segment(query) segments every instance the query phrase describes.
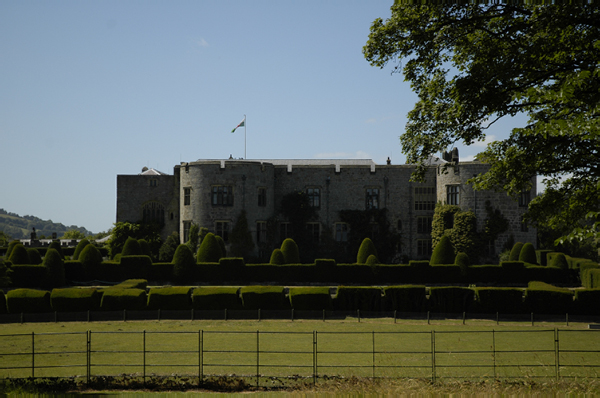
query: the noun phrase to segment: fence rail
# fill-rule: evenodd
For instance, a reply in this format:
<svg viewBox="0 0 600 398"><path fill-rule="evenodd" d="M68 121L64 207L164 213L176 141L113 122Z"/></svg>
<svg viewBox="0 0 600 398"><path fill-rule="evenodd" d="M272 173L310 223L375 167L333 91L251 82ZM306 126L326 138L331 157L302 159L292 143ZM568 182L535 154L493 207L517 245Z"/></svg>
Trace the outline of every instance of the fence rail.
<svg viewBox="0 0 600 398"><path fill-rule="evenodd" d="M89 380L94 377L127 375L143 378L174 375L192 377L200 384L211 376L235 376L250 379L258 386L275 380L294 379L316 383L319 379L332 376L382 378L427 378L433 381L441 379L481 379L540 378L551 379L585 377L597 377L600 370L600 330L573 330L545 329L528 331L441 331L419 332L400 331L392 332L329 332L209 331L205 330L178 332L152 331L128 332L123 331L58 333L40 333L0 335L0 378L77 377Z"/></svg>

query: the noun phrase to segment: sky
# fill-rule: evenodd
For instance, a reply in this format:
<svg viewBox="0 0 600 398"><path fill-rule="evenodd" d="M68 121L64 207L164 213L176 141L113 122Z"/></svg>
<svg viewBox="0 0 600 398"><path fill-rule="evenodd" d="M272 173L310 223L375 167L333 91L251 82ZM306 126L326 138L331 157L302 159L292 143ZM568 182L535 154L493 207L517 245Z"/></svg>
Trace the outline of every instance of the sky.
<svg viewBox="0 0 600 398"><path fill-rule="evenodd" d="M60 0L54 1L8 0L0 2L0 209L85 228L95 233L111 229L116 217L116 179L119 174L139 174L144 166L172 174L174 165L199 159L245 158L250 159L310 159L333 158L371 159L383 165L389 156L393 164L405 164L399 140L417 98L401 74L392 74L393 64L382 69L370 66L362 54L371 23L377 18L388 19L393 0L330 0L326 1L248 0L142 0ZM507 137L514 120L499 121L488 132L490 139ZM470 160L483 149L483 142L470 147L459 146L461 160ZM230 133L246 115L246 128Z"/></svg>

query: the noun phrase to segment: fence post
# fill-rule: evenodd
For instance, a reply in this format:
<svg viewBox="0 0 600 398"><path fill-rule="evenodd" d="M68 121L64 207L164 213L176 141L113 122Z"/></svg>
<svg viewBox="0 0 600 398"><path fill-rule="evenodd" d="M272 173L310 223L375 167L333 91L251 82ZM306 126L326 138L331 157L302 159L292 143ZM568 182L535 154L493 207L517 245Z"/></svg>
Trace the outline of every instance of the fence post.
<svg viewBox="0 0 600 398"><path fill-rule="evenodd" d="M57 311L54 311L54 320L56 324L58 321Z"/></svg>
<svg viewBox="0 0 600 398"><path fill-rule="evenodd" d="M257 347L256 356L256 386L258 389L259 385L259 381L260 373L259 366L260 360L259 351L260 347L259 342L259 330L257 330L256 333L256 339L257 337L256 344L256 349ZM259 315L260 313L260 308L259 310Z"/></svg>
<svg viewBox="0 0 600 398"><path fill-rule="evenodd" d="M317 362L318 344L317 336L318 332L315 330L313 330L313 385L316 385L316 380L318 376Z"/></svg>
<svg viewBox="0 0 600 398"><path fill-rule="evenodd" d="M396 323L397 317L397 310L394 310L394 323Z"/></svg>
<svg viewBox="0 0 600 398"><path fill-rule="evenodd" d="M87 322L90 322L90 310L87 310Z"/></svg>
<svg viewBox="0 0 600 398"><path fill-rule="evenodd" d="M560 377L560 371L559 362L560 360L559 355L560 351L559 346L559 332L557 328L556 327L554 331L555 349L555 360L556 380L558 381Z"/></svg>
<svg viewBox="0 0 600 398"><path fill-rule="evenodd" d="M323 322L325 322L326 314L325 309L323 309Z"/></svg>
<svg viewBox="0 0 600 398"><path fill-rule="evenodd" d="M566 313L566 325L568 328L569 324L569 315L570 314Z"/></svg>
<svg viewBox="0 0 600 398"><path fill-rule="evenodd" d="M224 312L224 320L227 321L227 310L225 307Z"/></svg>
<svg viewBox="0 0 600 398"><path fill-rule="evenodd" d="M433 329L431 332L431 348L432 360L431 358L432 366L432 382L435 383L436 379L436 374L435 355L435 332Z"/></svg>
<svg viewBox="0 0 600 398"><path fill-rule="evenodd" d="M465 325L466 314L467 313L463 311L462 324Z"/></svg>
<svg viewBox="0 0 600 398"><path fill-rule="evenodd" d="M32 378L35 378L35 349L34 336L34 332L32 332Z"/></svg>
<svg viewBox="0 0 600 398"><path fill-rule="evenodd" d="M126 319L126 309L124 309L123 312L123 320L125 323Z"/></svg>
<svg viewBox="0 0 600 398"><path fill-rule="evenodd" d="M160 321L161 319L161 312L160 308L158 309L157 310L157 320Z"/></svg>
<svg viewBox="0 0 600 398"><path fill-rule="evenodd" d="M143 330L143 383L145 386L146 372L146 332L147 331Z"/></svg>
<svg viewBox="0 0 600 398"><path fill-rule="evenodd" d="M294 319L294 310L292 307L291 312L291 320L293 323Z"/></svg>
<svg viewBox="0 0 600 398"><path fill-rule="evenodd" d="M430 311L427 311L427 323L429 326L430 322Z"/></svg>
<svg viewBox="0 0 600 398"><path fill-rule="evenodd" d="M194 310L192 307L191 312L191 321L194 321Z"/></svg>
<svg viewBox="0 0 600 398"><path fill-rule="evenodd" d="M89 385L90 381L91 371L91 332L89 329L87 332L87 344L86 352L87 350L86 357L86 372L87 384ZM89 315L89 310L88 313Z"/></svg>
<svg viewBox="0 0 600 398"><path fill-rule="evenodd" d="M492 349L493 361L494 379L496 379L496 357L495 338L495 330L492 330Z"/></svg>
<svg viewBox="0 0 600 398"><path fill-rule="evenodd" d="M257 312L258 312L258 320L260 323L261 317L261 309L259 308Z"/></svg>
<svg viewBox="0 0 600 398"><path fill-rule="evenodd" d="M376 332L372 331L372 377L374 380L375 376L375 333Z"/></svg>
<svg viewBox="0 0 600 398"><path fill-rule="evenodd" d="M496 322L498 326L499 324L499 314L500 313L496 312Z"/></svg>
<svg viewBox="0 0 600 398"><path fill-rule="evenodd" d="M203 382L203 330L199 330L199 384L200 386Z"/></svg>
<svg viewBox="0 0 600 398"><path fill-rule="evenodd" d="M358 321L360 324L360 311L361 310L357 309L357 315Z"/></svg>
<svg viewBox="0 0 600 398"><path fill-rule="evenodd" d="M534 325L534 314L535 313L531 312L531 323L533 327Z"/></svg>

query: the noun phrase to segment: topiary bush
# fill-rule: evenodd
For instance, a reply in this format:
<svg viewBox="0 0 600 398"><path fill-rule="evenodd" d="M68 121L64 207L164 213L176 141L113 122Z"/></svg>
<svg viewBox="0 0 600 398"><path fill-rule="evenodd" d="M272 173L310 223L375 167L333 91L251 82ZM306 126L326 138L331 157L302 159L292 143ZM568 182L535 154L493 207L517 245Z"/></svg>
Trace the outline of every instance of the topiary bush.
<svg viewBox="0 0 600 398"><path fill-rule="evenodd" d="M194 268L196 264L193 253L191 251L188 245L184 244L180 244L175 252L173 259L173 276L175 281L179 283L183 283L188 282L193 276Z"/></svg>
<svg viewBox="0 0 600 398"><path fill-rule="evenodd" d="M509 261L519 261L520 253L524 244L521 242L516 242L510 252L509 259Z"/></svg>
<svg viewBox="0 0 600 398"><path fill-rule="evenodd" d="M550 267L554 267L566 270L567 269L569 268L567 259L566 258L565 254L561 253L554 253L556 254L552 256L552 259L549 265Z"/></svg>
<svg viewBox="0 0 600 398"><path fill-rule="evenodd" d="M300 264L299 251L298 246L294 240L290 238L286 238L283 242L281 246L281 252L283 253L285 264Z"/></svg>
<svg viewBox="0 0 600 398"><path fill-rule="evenodd" d="M126 289L112 288L105 290L102 296L101 305L101 310L111 311L134 310L146 310L147 296L146 291L141 289Z"/></svg>
<svg viewBox="0 0 600 398"><path fill-rule="evenodd" d="M474 302L475 293L474 293L473 289L462 287L431 287L430 290L429 304L431 312L442 313L460 313L469 311Z"/></svg>
<svg viewBox="0 0 600 398"><path fill-rule="evenodd" d="M59 253L54 249L49 249L46 253L44 259L43 264L46 268L47 272L47 277L46 286L49 288L60 287L65 285L65 273L64 262Z"/></svg>
<svg viewBox="0 0 600 398"><path fill-rule="evenodd" d="M0 314L4 314L8 312L7 311L6 297L3 290L0 290Z"/></svg>
<svg viewBox="0 0 600 398"><path fill-rule="evenodd" d="M454 264L455 256L455 252L449 237L444 234L434 249L431 257L430 264Z"/></svg>
<svg viewBox="0 0 600 398"><path fill-rule="evenodd" d="M151 247L149 243L146 239L140 239L139 238L138 243L140 247L141 255L149 256L151 260L152 258L152 254ZM194 252L196 251L191 251Z"/></svg>
<svg viewBox="0 0 600 398"><path fill-rule="evenodd" d="M401 312L420 312L424 310L427 298L426 295L426 287L423 285L404 285L400 286L390 286L383 288L384 296L383 298L384 310L393 310Z"/></svg>
<svg viewBox="0 0 600 398"><path fill-rule="evenodd" d="M90 242L87 238L83 238L85 239L80 240L75 249L74 253L72 257L72 260L78 260L81 252Z"/></svg>
<svg viewBox="0 0 600 398"><path fill-rule="evenodd" d="M6 296L7 306L8 312L13 314L24 313L42 313L51 311L50 300L50 292L44 290L28 289L15 289L8 292Z"/></svg>
<svg viewBox="0 0 600 398"><path fill-rule="evenodd" d="M334 308L337 310L354 311L358 310L365 311L378 311L381 309L382 301L382 292L381 288L368 286L366 287L351 287L339 286L334 301Z"/></svg>
<svg viewBox="0 0 600 398"><path fill-rule="evenodd" d="M224 239L220 236L219 235L215 235L215 237L221 249L221 258L227 256L227 252L225 243Z"/></svg>
<svg viewBox="0 0 600 398"><path fill-rule="evenodd" d="M16 245L23 244L18 240L14 240L9 243L5 256L5 259L9 260L12 253L12 251Z"/></svg>
<svg viewBox="0 0 600 398"><path fill-rule="evenodd" d="M201 243L197 253L196 262L201 263L214 262L218 262L222 255L222 250L216 236L212 233L208 233L204 238Z"/></svg>
<svg viewBox="0 0 600 398"><path fill-rule="evenodd" d="M372 254L367 258L365 265L373 266L379 264L379 261L376 255Z"/></svg>
<svg viewBox="0 0 600 398"><path fill-rule="evenodd" d="M26 248L21 244L18 244L13 246L9 260L12 264L29 264L29 256Z"/></svg>
<svg viewBox="0 0 600 398"><path fill-rule="evenodd" d="M273 250L269 263L272 265L281 265L285 264L285 259L282 251L278 248L277 248Z"/></svg>
<svg viewBox="0 0 600 398"><path fill-rule="evenodd" d="M531 264L537 264L537 256L533 244L529 243L525 243L522 247L520 252L518 261L520 261Z"/></svg>
<svg viewBox="0 0 600 398"><path fill-rule="evenodd" d="M53 240L49 246L48 249L53 249L57 250L62 259L64 259L64 254L59 240Z"/></svg>
<svg viewBox="0 0 600 398"><path fill-rule="evenodd" d="M283 287L279 286L245 286L240 289L240 295L242 300L243 308L255 310L259 309L266 310L282 310L289 309L290 305L288 300L286 300Z"/></svg>
<svg viewBox="0 0 600 398"><path fill-rule="evenodd" d="M310 310L314 311L323 310L332 310L332 299L329 291L329 287L291 287L289 290L289 299L292 307L296 310Z"/></svg>
<svg viewBox="0 0 600 398"><path fill-rule="evenodd" d="M470 264L470 260L468 255L467 254L463 252L459 252L456 256L454 262L454 264L459 266L461 271L461 275L465 276L467 275Z"/></svg>
<svg viewBox="0 0 600 398"><path fill-rule="evenodd" d="M140 245L139 244L136 238L128 237L125 243L121 252L121 255L124 256L136 255L140 255L142 254Z"/></svg>
<svg viewBox="0 0 600 398"><path fill-rule="evenodd" d="M95 269L99 267L102 262L102 257L98 249L93 245L89 244L82 250L79 256L79 261L82 265L83 270L85 275L89 278L93 278Z"/></svg>
<svg viewBox="0 0 600 398"><path fill-rule="evenodd" d="M191 297L190 293L192 289L191 287L165 287L163 288L151 288L148 297L148 309L153 310L161 309L162 310L187 310L191 309ZM185 246L187 247L190 254L192 253L187 244Z"/></svg>
<svg viewBox="0 0 600 398"><path fill-rule="evenodd" d="M159 262L171 263L175 252L177 248L180 243L180 238L178 232L173 232L161 246L159 252Z"/></svg>
<svg viewBox="0 0 600 398"><path fill-rule="evenodd" d="M357 264L365 264L369 256L373 255L377 258L377 251L374 244L370 238L364 238L360 246L357 256Z"/></svg>
<svg viewBox="0 0 600 398"><path fill-rule="evenodd" d="M239 294L239 287L200 287L193 290L192 295L192 304L194 309L201 310L238 310L242 309L242 303Z"/></svg>
<svg viewBox="0 0 600 398"><path fill-rule="evenodd" d="M52 309L58 312L71 312L94 311L98 310L100 307L101 295L95 288L63 288L61 289L53 289L50 297Z"/></svg>
<svg viewBox="0 0 600 398"><path fill-rule="evenodd" d="M34 248L26 248L29 260L28 264L32 264L35 265L40 264L42 263L42 259L40 254L38 250Z"/></svg>

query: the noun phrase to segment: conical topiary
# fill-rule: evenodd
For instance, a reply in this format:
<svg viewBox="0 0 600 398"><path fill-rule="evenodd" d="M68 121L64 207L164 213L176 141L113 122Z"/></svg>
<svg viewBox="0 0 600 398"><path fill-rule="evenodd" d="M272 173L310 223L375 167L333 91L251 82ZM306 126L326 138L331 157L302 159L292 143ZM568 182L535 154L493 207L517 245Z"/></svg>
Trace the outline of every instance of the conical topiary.
<svg viewBox="0 0 600 398"><path fill-rule="evenodd" d="M161 246L159 250L159 262L168 262L168 263L172 262L173 257L176 250L180 242L180 238L178 232L173 232L166 240Z"/></svg>
<svg viewBox="0 0 600 398"><path fill-rule="evenodd" d="M434 249L431 257L430 264L454 264L455 258L455 252L449 237L444 234Z"/></svg>
<svg viewBox="0 0 600 398"><path fill-rule="evenodd" d="M216 238L220 248L221 248L221 257L226 257L227 255L227 253L224 239L220 236L219 235L215 235L215 239Z"/></svg>
<svg viewBox="0 0 600 398"><path fill-rule="evenodd" d="M466 253L462 252L458 252L456 256L454 262L454 264L459 266L461 271L461 273L463 276L467 274L468 270L468 268L470 265L470 261L469 257Z"/></svg>
<svg viewBox="0 0 600 398"><path fill-rule="evenodd" d="M29 260L28 264L32 264L36 265L42 263L42 258L38 250L34 248L28 248L27 251Z"/></svg>
<svg viewBox="0 0 600 398"><path fill-rule="evenodd" d="M519 259L520 253L524 244L521 242L517 242L513 247L509 255L509 261L519 261Z"/></svg>
<svg viewBox="0 0 600 398"><path fill-rule="evenodd" d="M537 264L537 258L534 246L530 243L525 243L522 247L521 251L520 252L518 261L521 261L527 263L533 264Z"/></svg>
<svg viewBox="0 0 600 398"><path fill-rule="evenodd" d="M77 244L76 248L72 257L72 260L78 260L81 252L86 245L90 244L90 243L88 239L84 238Z"/></svg>
<svg viewBox="0 0 600 398"><path fill-rule="evenodd" d="M13 247L9 260L12 264L28 264L29 262L29 256L27 252L27 250L22 244L18 244Z"/></svg>
<svg viewBox="0 0 600 398"><path fill-rule="evenodd" d="M288 238L283 241L281 246L281 250L283 254L284 258L286 264L300 264L299 254L299 250L297 245L293 239Z"/></svg>
<svg viewBox="0 0 600 398"><path fill-rule="evenodd" d="M145 239L140 239L139 238L138 243L140 247L140 254L143 255L150 256L148 257L152 258L152 254L151 249L149 242ZM194 253L194 251L191 252Z"/></svg>
<svg viewBox="0 0 600 398"><path fill-rule="evenodd" d="M12 253L12 251L16 245L20 244L22 243L18 240L14 240L9 243L5 256L5 260L9 260Z"/></svg>
<svg viewBox="0 0 600 398"><path fill-rule="evenodd" d="M180 244L176 250L173 259L173 275L176 282L180 283L189 282L191 277L193 279L193 269L196 262L193 254L191 250L187 244Z"/></svg>
<svg viewBox="0 0 600 398"><path fill-rule="evenodd" d="M281 265L285 264L285 260L284 256L282 252L279 248L275 248L277 249L274 249L270 258L270 262L269 263L273 265Z"/></svg>
<svg viewBox="0 0 600 398"><path fill-rule="evenodd" d="M222 250L216 237L213 233L208 233L202 241L198 250L196 261L199 263L214 262L218 262L222 254Z"/></svg>
<svg viewBox="0 0 600 398"><path fill-rule="evenodd" d="M54 249L48 249L44 258L43 264L46 268L47 276L47 286L50 288L60 287L65 285L65 272L64 263L58 252Z"/></svg>
<svg viewBox="0 0 600 398"><path fill-rule="evenodd" d="M50 244L48 248L50 249L51 248L57 250L62 259L64 259L64 254L59 240L53 240Z"/></svg>
<svg viewBox="0 0 600 398"><path fill-rule="evenodd" d="M562 253L556 253L552 258L552 259L549 265L550 267L554 267L558 268L565 269L565 270L569 268L568 263L566 256Z"/></svg>
<svg viewBox="0 0 600 398"><path fill-rule="evenodd" d="M364 238L360 246L357 256L357 264L365 264L370 255L378 256L377 251L374 244L370 238Z"/></svg>
<svg viewBox="0 0 600 398"><path fill-rule="evenodd" d="M370 254L365 263L365 264L370 266L374 265L379 264L379 261L376 255L372 254Z"/></svg>
<svg viewBox="0 0 600 398"><path fill-rule="evenodd" d="M88 277L93 277L93 273L94 269L98 267L102 262L102 256L98 249L93 245L89 244L82 250L79 256L79 260L84 270Z"/></svg>
<svg viewBox="0 0 600 398"><path fill-rule="evenodd" d="M122 256L136 255L140 255L142 254L140 246L136 238L128 237L123 247L122 252L121 251Z"/></svg>

